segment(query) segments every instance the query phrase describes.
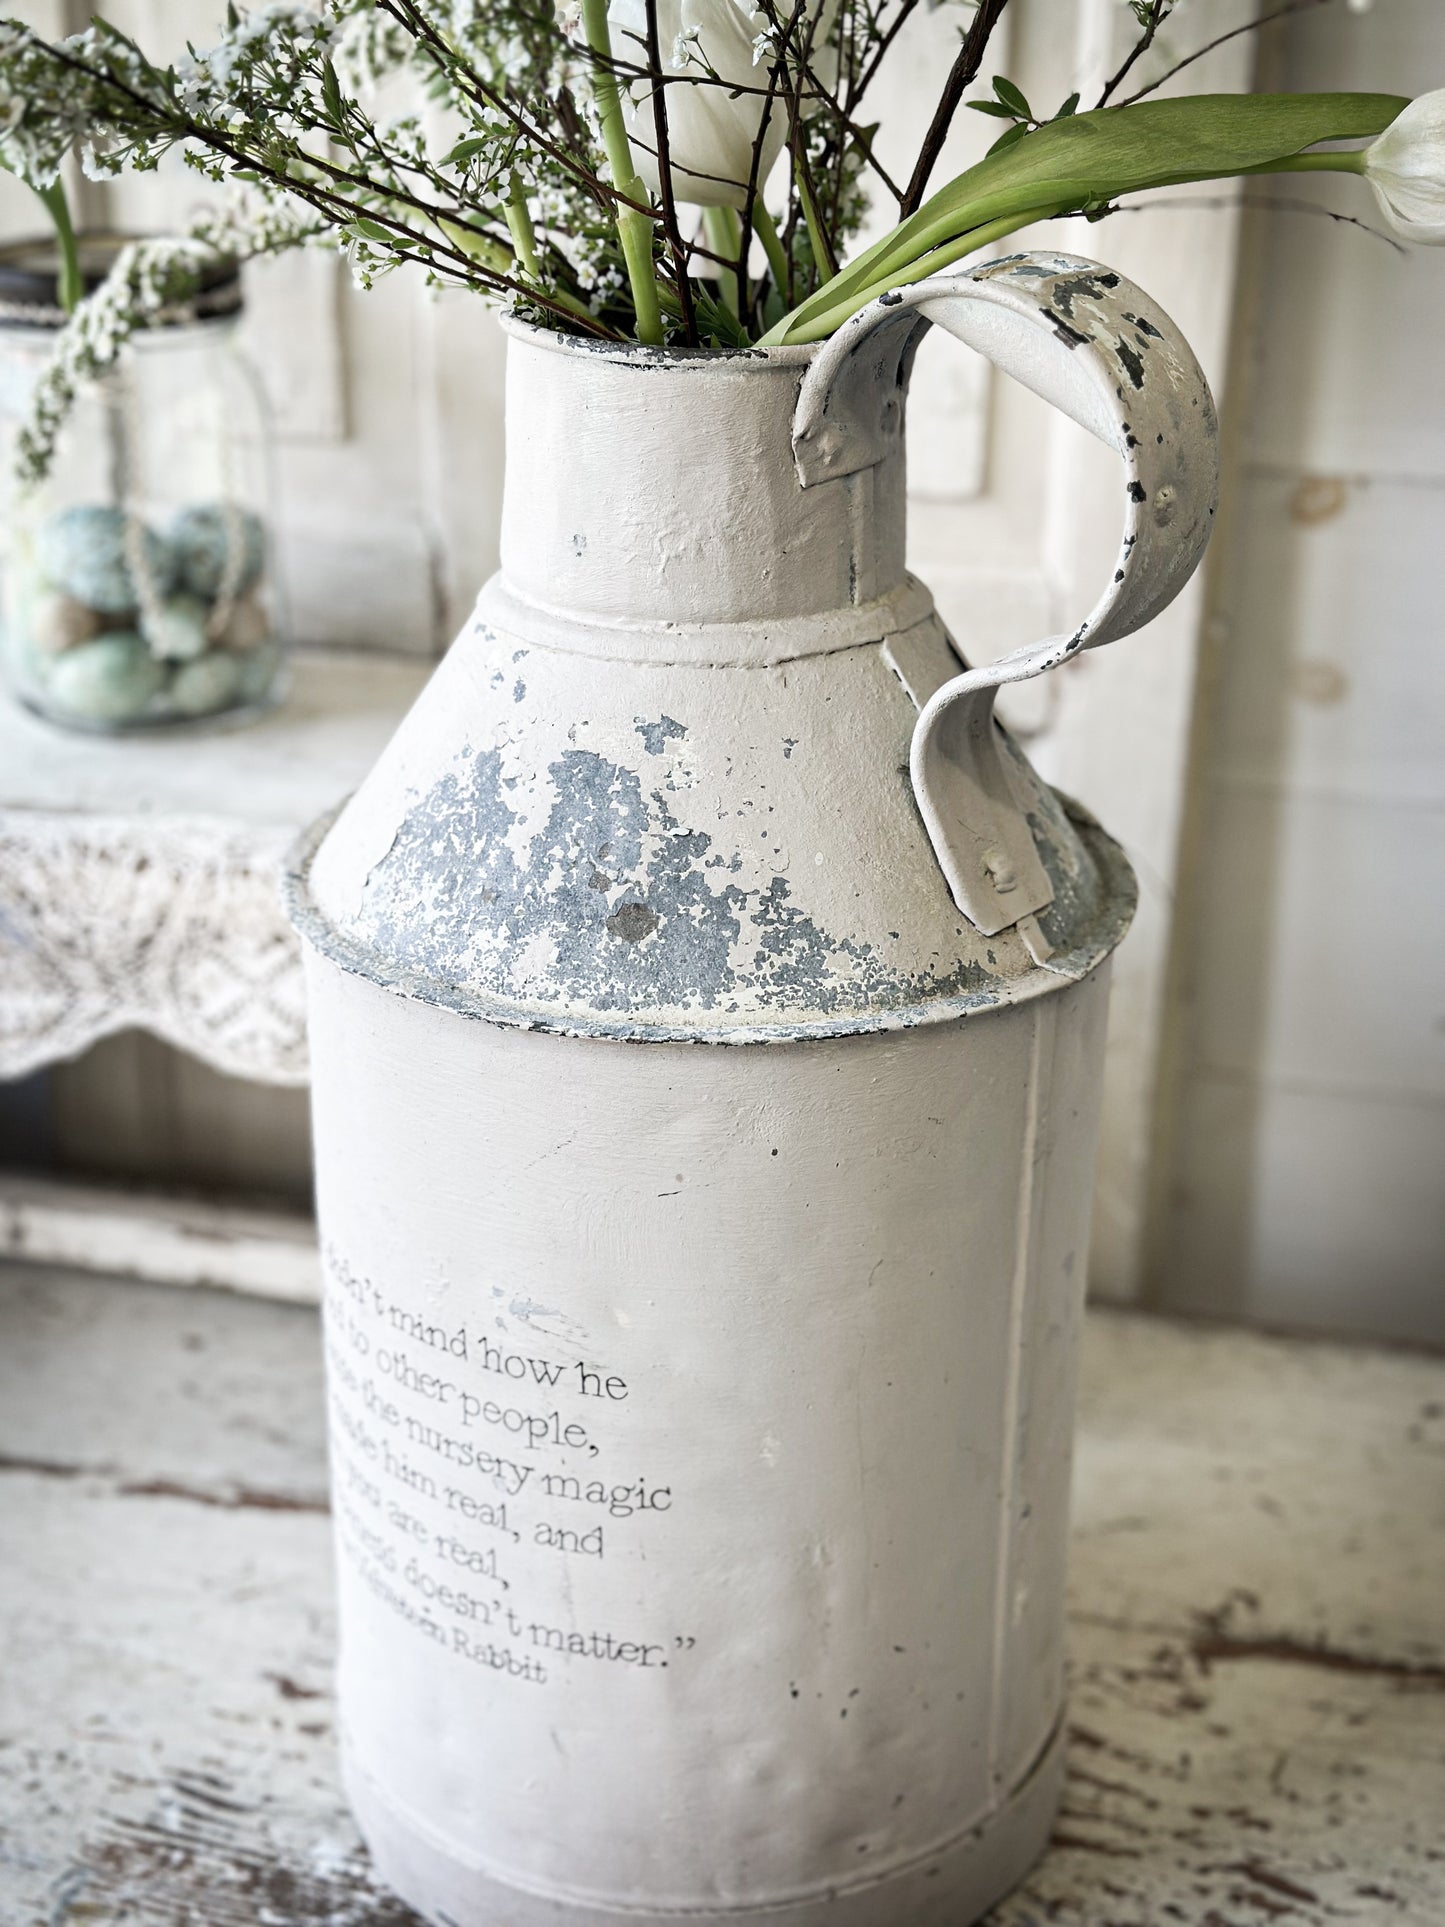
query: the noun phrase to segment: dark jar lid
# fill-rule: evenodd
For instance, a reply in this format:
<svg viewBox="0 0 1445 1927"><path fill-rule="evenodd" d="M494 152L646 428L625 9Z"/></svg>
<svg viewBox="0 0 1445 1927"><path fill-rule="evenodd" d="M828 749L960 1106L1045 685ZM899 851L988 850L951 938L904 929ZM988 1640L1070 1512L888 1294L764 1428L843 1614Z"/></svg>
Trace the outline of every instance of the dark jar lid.
<svg viewBox="0 0 1445 1927"><path fill-rule="evenodd" d="M69 318L58 302L59 247L53 236L27 238L0 246L0 325L59 329ZM184 326L236 314L243 305L239 264L221 258L188 277L175 300L166 303L147 321L150 328ZM126 244L146 237L108 232L87 232L77 237L83 291L88 295L102 284Z"/></svg>

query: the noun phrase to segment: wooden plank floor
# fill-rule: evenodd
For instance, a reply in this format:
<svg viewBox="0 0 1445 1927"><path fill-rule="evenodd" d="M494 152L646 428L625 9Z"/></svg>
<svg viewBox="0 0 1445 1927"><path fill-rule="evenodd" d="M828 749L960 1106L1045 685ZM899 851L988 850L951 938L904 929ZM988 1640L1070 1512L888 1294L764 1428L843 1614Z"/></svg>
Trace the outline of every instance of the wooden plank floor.
<svg viewBox="0 0 1445 1927"><path fill-rule="evenodd" d="M994 1915L994 1927L1327 1927L1339 1922L1445 1924L1445 1360L1183 1328L1132 1316L1096 1314L1087 1339L1072 1592L1073 1705L1069 1787L1053 1850L1026 1886ZM0 1922L15 1927L408 1927L414 1916L374 1887L336 1788L329 1675L332 1629L318 1341L314 1313L288 1305L11 1266L0 1276Z"/></svg>

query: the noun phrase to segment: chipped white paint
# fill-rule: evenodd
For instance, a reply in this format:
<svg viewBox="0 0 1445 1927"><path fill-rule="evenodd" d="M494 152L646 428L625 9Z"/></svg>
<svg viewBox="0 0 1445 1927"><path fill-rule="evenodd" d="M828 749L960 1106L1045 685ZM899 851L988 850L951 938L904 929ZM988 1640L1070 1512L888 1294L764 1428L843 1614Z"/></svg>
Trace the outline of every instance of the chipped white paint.
<svg viewBox="0 0 1445 1927"><path fill-rule="evenodd" d="M308 948L316 1133L337 1484L347 1785L380 1869L401 1894L448 1927L673 1920L962 1927L1020 1878L1048 1833L1061 1764L1063 1567L1073 1379L1110 952L1133 902L1126 866L1093 819L1052 795L982 709L941 763L988 762L989 826L956 788L925 827L907 776L914 729L972 690L922 587L905 576L902 402L917 320L885 300L851 334L838 366L803 350L715 358L622 351L513 331L511 459L501 574L371 777L300 861L293 902ZM1094 618L1032 656L1024 674L1144 619L1193 567L1212 499L1212 412L1189 352L1134 288L1088 263L1045 256L991 266L929 295L935 313L1018 289L1009 314L1045 347L1029 366L1120 450L1124 551ZM982 864L995 910L1011 888L994 848L1028 850L1015 916L963 914Z"/></svg>
<svg viewBox="0 0 1445 1927"><path fill-rule="evenodd" d="M992 720L998 693L1143 627L1172 602L1194 573L1209 538L1218 500L1218 433L1212 397L1196 358L1167 315L1121 276L1070 256L1014 257L960 276L936 276L884 298L849 321L815 357L800 398L795 435L800 472L807 481L872 469L880 458L867 391L933 322L986 357L1086 429L1123 459L1123 532L1112 577L1091 612L1069 632L1016 650L928 692L911 745L913 790L954 899L975 926L990 936L1049 906L1055 894L1017 801Z"/></svg>

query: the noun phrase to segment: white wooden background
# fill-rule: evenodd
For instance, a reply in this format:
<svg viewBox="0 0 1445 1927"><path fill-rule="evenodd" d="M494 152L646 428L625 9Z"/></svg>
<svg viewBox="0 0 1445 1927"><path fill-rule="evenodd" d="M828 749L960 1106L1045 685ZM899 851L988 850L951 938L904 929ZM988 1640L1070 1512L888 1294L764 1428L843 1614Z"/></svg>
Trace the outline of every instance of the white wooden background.
<svg viewBox="0 0 1445 1927"><path fill-rule="evenodd" d="M1445 248L1399 254L1353 229L1318 218L1265 211L1251 216L1243 270L1229 503L1214 557L1188 853L1176 932L1176 1024L1159 1121L1159 1177L1148 1279L1157 1303L1272 1322L1445 1340L1445 623L1439 585L1445 522L1445 383L1440 379ZM1445 16L1430 0L1380 0L1363 16L1332 7L1289 23L1269 84L1300 91L1351 88L1413 93L1445 85ZM1273 182L1259 190L1368 213L1368 197Z"/></svg>
<svg viewBox="0 0 1445 1927"><path fill-rule="evenodd" d="M487 313L467 298L430 296L401 275L358 297L331 258L309 257L259 269L251 278L252 338L274 399L282 440L282 515L299 630L311 640L434 653L444 646L494 561L501 472L501 337ZM1126 844L1142 881L1141 915L1118 963L1092 1276L1097 1292L1134 1298L1154 1276L1169 1174L1160 1168L1157 1102L1201 621L1201 584L1142 636L1081 659L1015 703L1011 718L1048 776L1092 805ZM984 658L1068 625L1096 599L1118 541L1106 452L947 342L925 344L911 433L913 558L967 651ZM205 1166L294 1185L300 1117L293 1099L221 1088L199 1067L176 1067L144 1040L120 1039L54 1079L58 1145L78 1134L93 1165L131 1131L157 1140L149 1167L165 1170L162 1138L184 1142ZM1156 196L1166 205L1097 224L1055 223L1024 240L1099 256L1142 282L1183 324L1230 415L1229 344L1234 309L1238 195L1231 190ZM1015 0L988 71L1006 70L1046 112L1077 86L1089 102L1128 41L1131 20L1122 0ZM913 138L957 35L958 8L925 9L896 62L886 120ZM1434 0L1383 0L1363 14L1336 0L1297 25L1299 45L1369 49L1404 18L1439 37ZM86 192L89 218L153 225L193 205L199 186L187 175ZM205 37L218 10L210 0L112 0L106 11L153 44ZM1254 0L1188 0L1150 58L1154 70L1257 12ZM1285 343L1317 312L1319 277L1301 269L1276 280L1269 325ZM1257 51L1253 37L1233 41L1191 68L1178 85L1225 90L1249 84ZM1385 255L1379 243L1341 229L1334 262L1350 289L1363 287ZM964 113L944 166L951 172L982 151L998 125ZM248 1121L211 1155L192 1121L208 1112ZM1268 217L1294 261L1316 244L1312 222ZM24 196L0 193L0 228L34 225ZM1336 419L1315 391L1295 396L1294 421ZM1343 330L1333 380L1342 389L1360 331ZM26 0L24 11L49 21L79 0ZM1379 403L1408 419L1414 407L1398 383ZM1198 1273L1205 1301L1238 1298L1233 1282L1212 1286ZM1311 1322L1307 1293L1292 1312ZM1360 466L1340 455L1330 473Z"/></svg>

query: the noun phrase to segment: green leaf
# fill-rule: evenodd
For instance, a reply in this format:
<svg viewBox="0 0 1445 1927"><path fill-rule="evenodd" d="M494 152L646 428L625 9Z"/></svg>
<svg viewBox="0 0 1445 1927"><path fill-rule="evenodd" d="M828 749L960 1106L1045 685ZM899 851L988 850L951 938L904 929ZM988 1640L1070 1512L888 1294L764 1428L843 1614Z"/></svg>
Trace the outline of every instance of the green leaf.
<svg viewBox="0 0 1445 1927"><path fill-rule="evenodd" d="M837 308L844 299L906 269L911 261L980 227L1038 211L1071 212L1150 188L1263 172L1321 142L1374 138L1400 114L1407 100L1383 93L1199 95L1093 110L1048 122L963 172L793 312L781 336L796 341L799 327Z"/></svg>
<svg viewBox="0 0 1445 1927"><path fill-rule="evenodd" d="M340 122L344 116L344 109L339 80L332 62L328 59L324 61L322 72L322 89L324 104L335 121Z"/></svg>
<svg viewBox="0 0 1445 1927"><path fill-rule="evenodd" d="M749 338L734 315L705 286L692 282L695 313L701 330L712 339L713 345L719 349L737 349L749 346Z"/></svg>
<svg viewBox="0 0 1445 1927"><path fill-rule="evenodd" d="M1070 95L1058 110L1053 119L1061 120L1072 116L1076 113L1081 95L1076 91Z"/></svg>
<svg viewBox="0 0 1445 1927"><path fill-rule="evenodd" d="M1034 118L1027 99L1016 85L1004 78L995 76L992 83L995 93L1003 104L1017 117L1030 122Z"/></svg>
<svg viewBox="0 0 1445 1927"><path fill-rule="evenodd" d="M1016 120L989 148L989 154L995 154L1025 137L1029 131L1028 124Z"/></svg>
<svg viewBox="0 0 1445 1927"><path fill-rule="evenodd" d="M379 223L364 217L356 217L342 230L353 238L361 238L389 245L393 243L396 238L392 231Z"/></svg>
<svg viewBox="0 0 1445 1927"><path fill-rule="evenodd" d="M965 105L971 109L987 115L1017 121L1018 117L1012 108L998 101L993 100L967 101Z"/></svg>
<svg viewBox="0 0 1445 1927"><path fill-rule="evenodd" d="M446 156L443 165L460 165L493 144L491 137L465 139L457 143Z"/></svg>

